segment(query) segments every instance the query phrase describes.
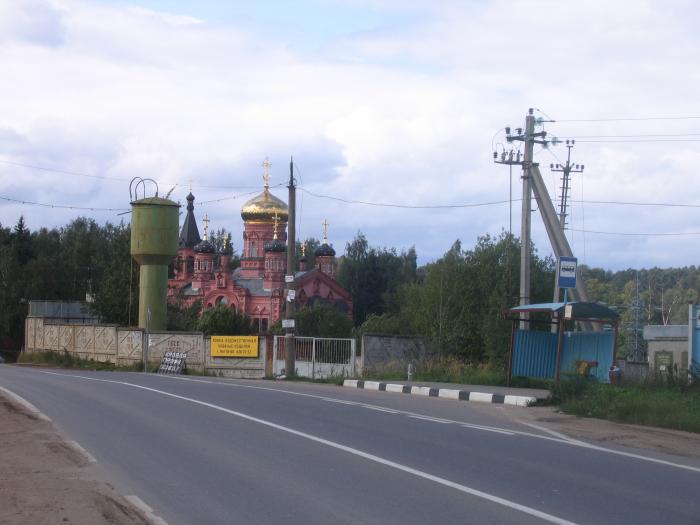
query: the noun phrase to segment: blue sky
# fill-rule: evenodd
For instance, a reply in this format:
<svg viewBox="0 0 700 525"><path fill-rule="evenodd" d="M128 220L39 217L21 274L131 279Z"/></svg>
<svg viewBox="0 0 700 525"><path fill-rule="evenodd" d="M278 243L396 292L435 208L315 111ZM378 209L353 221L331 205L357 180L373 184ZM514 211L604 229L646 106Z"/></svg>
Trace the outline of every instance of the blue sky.
<svg viewBox="0 0 700 525"><path fill-rule="evenodd" d="M340 252L360 229L375 246L415 247L423 264L441 256L458 237L467 249L482 235L508 229L509 170L492 162L492 149L504 144L504 126L520 127L530 106L559 121L544 125L549 134L578 139L573 158L587 169L573 180L569 238L576 254L588 265L610 268L688 265L697 263L697 207L681 207L668 204L700 205L700 186L694 182L699 161L700 119L604 120L615 117L700 117L700 39L692 24L700 18L700 8L693 0L556 2L548 0L421 1L368 0L283 2L20 0L0 4L0 197L46 204L79 206L90 210L46 208L0 199L0 224L13 224L22 213L31 228L61 226L80 213L115 222L125 217L104 208L126 208L129 180L135 176L153 177L183 203L192 178L197 218L207 212L214 227L233 231L234 248L241 237L240 205L262 186L262 160L271 158L273 184L284 184L290 155L294 155L300 173L300 236L321 237L323 219L331 222L330 239ZM564 146L536 152L552 197L558 194L558 178L546 168L566 155ZM537 211L533 217L533 236L540 254L552 253ZM407 205L403 208L350 204L318 195L357 201ZM477 207L422 209L414 206L496 203ZM515 234L519 233L519 201L513 202ZM513 175L515 199L520 195L518 170ZM610 201L666 204L662 206L615 204Z"/></svg>

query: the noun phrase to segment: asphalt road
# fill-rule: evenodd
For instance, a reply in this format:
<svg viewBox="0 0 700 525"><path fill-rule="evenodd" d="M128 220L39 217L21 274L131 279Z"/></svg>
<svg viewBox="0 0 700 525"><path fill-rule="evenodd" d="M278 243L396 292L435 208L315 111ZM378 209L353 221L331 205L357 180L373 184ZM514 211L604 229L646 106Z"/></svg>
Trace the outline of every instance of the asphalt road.
<svg viewBox="0 0 700 525"><path fill-rule="evenodd" d="M97 459L101 474L125 494L136 494L170 524L267 523L495 524L546 523L616 524L700 524L700 463L690 459L617 448L612 452L570 441L521 425L491 405L379 393L326 385L298 384L188 377L178 378L132 373L103 373L0 366L0 384L34 404Z"/></svg>

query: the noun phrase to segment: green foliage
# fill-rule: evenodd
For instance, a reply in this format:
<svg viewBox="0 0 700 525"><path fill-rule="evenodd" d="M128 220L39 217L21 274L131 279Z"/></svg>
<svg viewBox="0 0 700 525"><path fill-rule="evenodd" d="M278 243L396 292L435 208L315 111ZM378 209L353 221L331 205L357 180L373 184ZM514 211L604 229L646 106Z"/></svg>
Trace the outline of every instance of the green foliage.
<svg viewBox="0 0 700 525"><path fill-rule="evenodd" d="M417 256L414 248L400 254L394 249L370 247L366 237L359 231L354 240L347 244L344 256L340 258L337 277L339 283L349 290L353 299L353 319L356 326L360 325L372 314L380 314L400 307L396 294L400 286L415 281L417 277L416 264Z"/></svg>
<svg viewBox="0 0 700 525"><path fill-rule="evenodd" d="M502 319L503 311L517 303L518 287L519 243L511 236L503 232L497 239L488 235L479 238L474 249L463 251L459 241L455 242L451 248L441 259L424 267L422 280L404 285L398 289L399 317L401 323L411 327L407 332L426 336L432 340L441 354L455 356L469 362L481 362L488 361L498 368L504 367L506 353L509 347L510 323ZM549 258L541 259L533 250L532 274L533 302L551 300L554 277L553 261Z"/></svg>
<svg viewBox="0 0 700 525"><path fill-rule="evenodd" d="M324 305L310 307L305 307L298 311L295 316L296 326L296 333L301 336L316 337L341 338L347 338L351 337L353 328L352 320L332 306Z"/></svg>
<svg viewBox="0 0 700 525"><path fill-rule="evenodd" d="M416 331L415 327L411 323L407 321L406 317L400 312L398 313L370 314L366 320L357 331L360 334L371 333L380 334L403 335L419 335Z"/></svg>
<svg viewBox="0 0 700 525"><path fill-rule="evenodd" d="M30 353L22 352L19 356L18 362L24 364L29 364L46 365L56 367L105 371L141 371L143 368L142 363L137 363L127 366L118 366L109 361L102 362L91 359L84 359L73 355L64 350L63 352L50 351L34 352Z"/></svg>
<svg viewBox="0 0 700 525"><path fill-rule="evenodd" d="M174 301L168 301L167 308L167 322L166 329L174 331L198 331L197 326L202 308L202 304L199 300L187 307L181 299Z"/></svg>
<svg viewBox="0 0 700 525"><path fill-rule="evenodd" d="M591 384L576 396L562 401L561 409L565 412L581 416L603 418L626 423L655 426L700 433L700 390L682 392L676 389L635 387L621 388L600 384Z"/></svg>
<svg viewBox="0 0 700 525"><path fill-rule="evenodd" d="M252 325L251 321L248 317L225 305L219 305L205 311L199 319L196 325L197 331L201 331L206 335L248 335L252 333Z"/></svg>

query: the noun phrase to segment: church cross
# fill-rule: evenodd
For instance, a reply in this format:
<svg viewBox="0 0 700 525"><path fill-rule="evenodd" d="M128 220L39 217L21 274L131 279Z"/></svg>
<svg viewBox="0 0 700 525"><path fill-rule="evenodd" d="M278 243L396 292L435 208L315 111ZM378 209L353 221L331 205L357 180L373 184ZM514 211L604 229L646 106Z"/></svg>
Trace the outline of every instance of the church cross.
<svg viewBox="0 0 700 525"><path fill-rule="evenodd" d="M208 238L208 228L210 220L207 214L205 214L205 215L202 222L204 223L204 240L207 240Z"/></svg>
<svg viewBox="0 0 700 525"><path fill-rule="evenodd" d="M262 164L264 171L263 178L265 190L269 188L270 177L270 173L271 163L267 157L266 157Z"/></svg>
<svg viewBox="0 0 700 525"><path fill-rule="evenodd" d="M192 191L192 177L189 177L189 190L191 194Z"/></svg>
<svg viewBox="0 0 700 525"><path fill-rule="evenodd" d="M329 223L328 223L327 219L323 219L325 220L320 224L323 226L324 234L324 239L323 237L324 243L327 243L328 238L327 237Z"/></svg>

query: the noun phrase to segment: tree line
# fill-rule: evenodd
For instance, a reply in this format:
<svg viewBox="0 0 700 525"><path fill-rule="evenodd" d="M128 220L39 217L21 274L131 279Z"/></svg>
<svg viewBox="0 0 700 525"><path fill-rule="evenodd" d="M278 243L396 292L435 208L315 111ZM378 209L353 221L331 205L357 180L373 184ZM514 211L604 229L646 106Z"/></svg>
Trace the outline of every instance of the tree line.
<svg viewBox="0 0 700 525"><path fill-rule="evenodd" d="M395 248L371 246L366 236L359 231L338 258L337 280L351 292L353 300L352 322L323 309L298 313L300 335L339 336L368 332L419 335L429 338L441 353L473 362L502 362L508 347L511 325L501 317L504 310L518 303L520 239L506 233L479 237L473 247L465 249L458 239L438 260L419 266L415 247L400 251ZM130 226L124 223L99 225L93 219L80 217L60 228L29 230L21 216L13 227L0 225L0 344L2 348L18 348L22 345L24 322L29 300L85 301L86 295L93 300L88 306L102 321L126 326L135 325L138 313L138 266L130 256ZM621 351L630 350L636 331L646 324L687 324L687 303L700 300L700 267L611 271L581 265L581 274L586 283L591 300L603 302L620 313L622 319L620 337ZM551 302L554 279L554 259L541 256L532 247L532 302ZM175 329L208 329L202 324L197 307L187 309L174 304L169 309L169 327ZM309 268L313 268L313 251L320 243L315 239L306 239ZM221 230L212 234L212 241L221 247L228 232ZM236 318L229 322L246 327L246 321ZM232 270L240 260L234 252Z"/></svg>

